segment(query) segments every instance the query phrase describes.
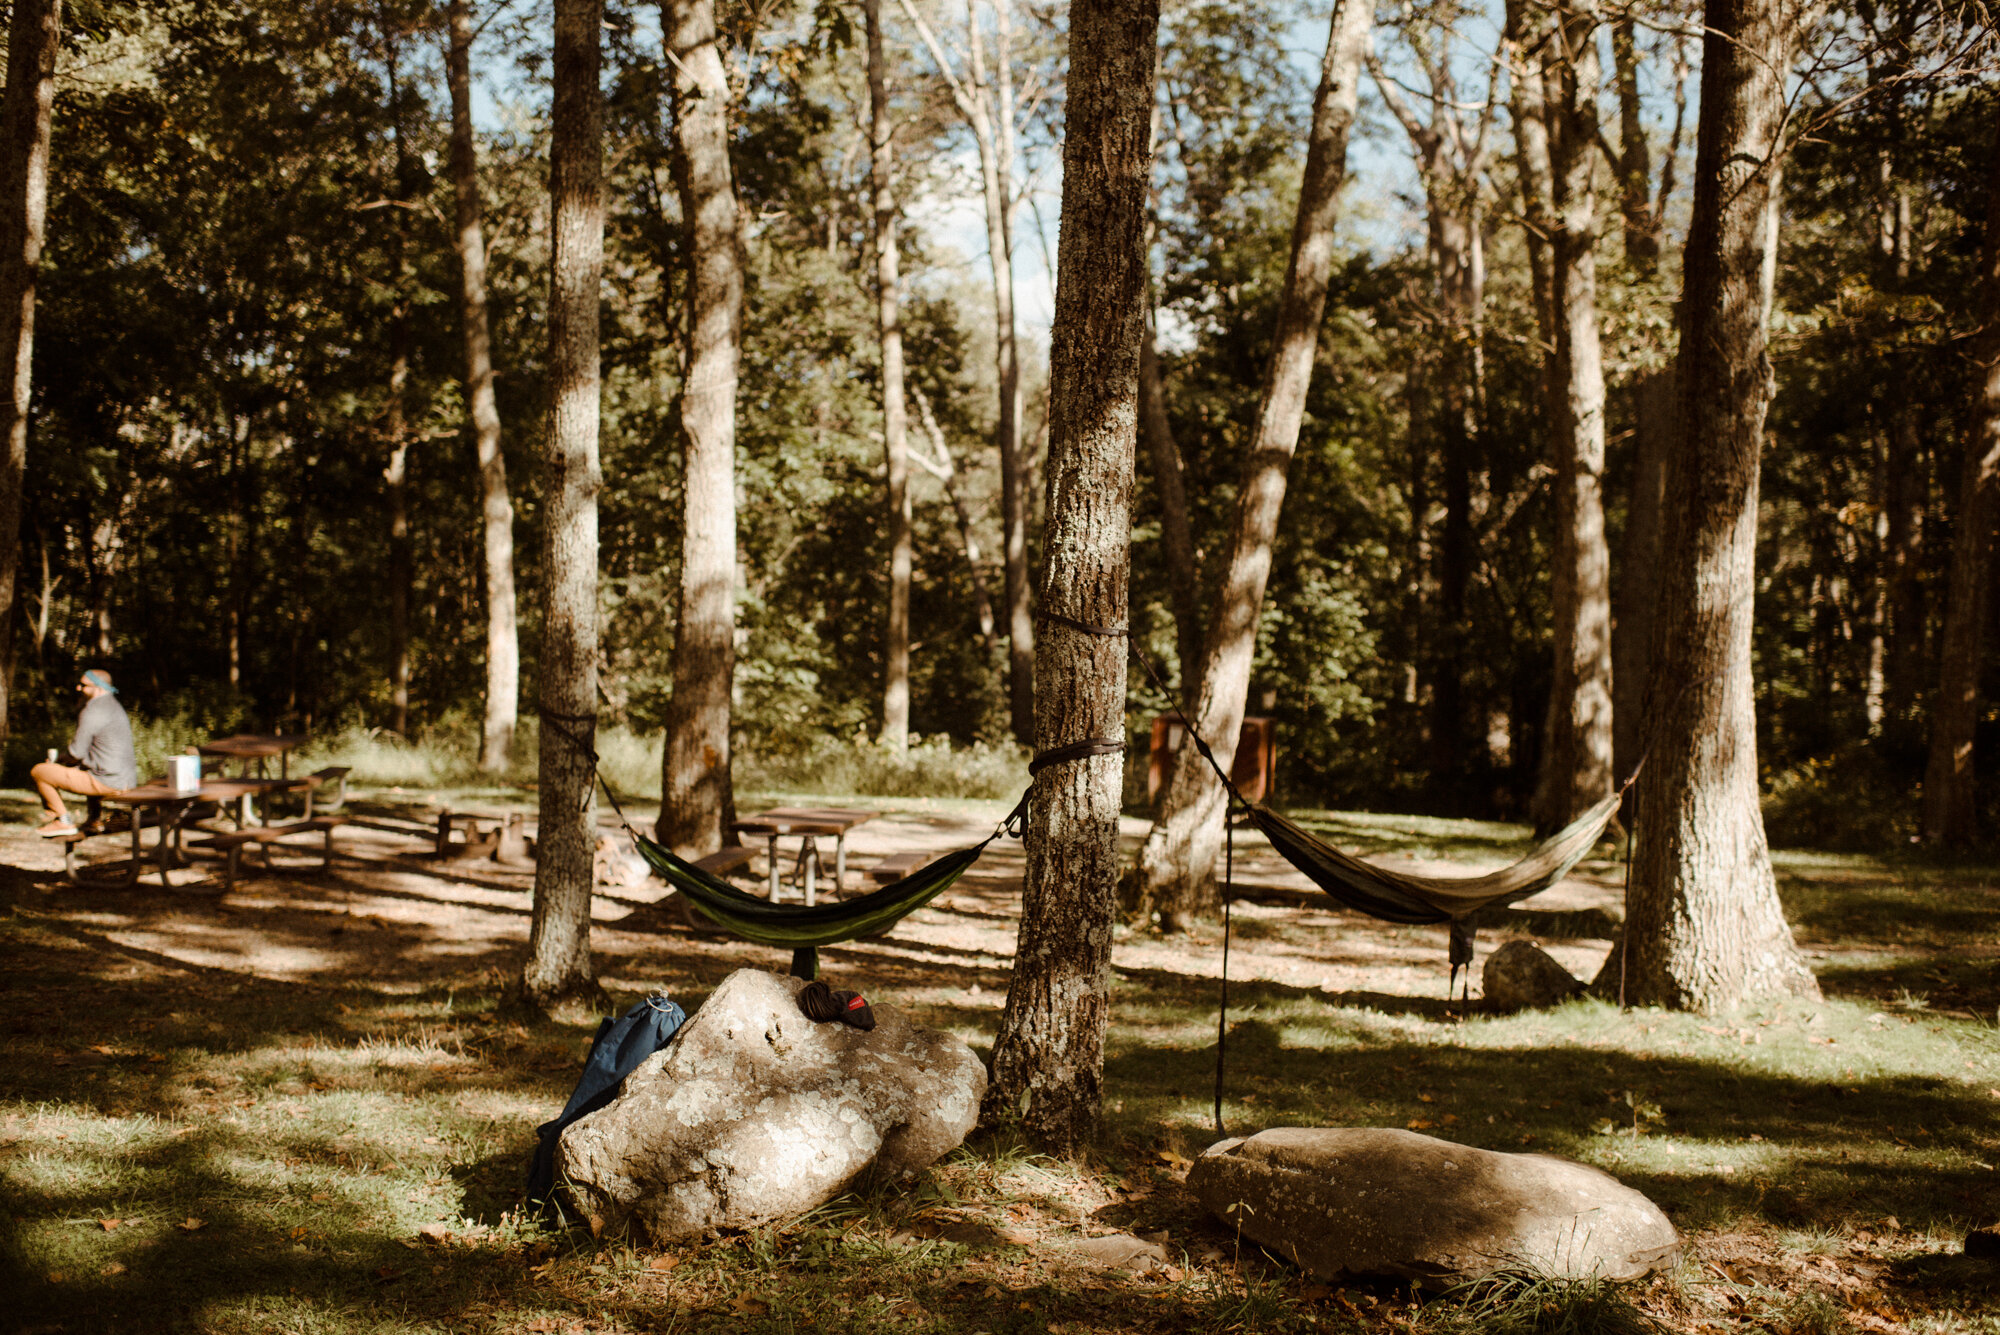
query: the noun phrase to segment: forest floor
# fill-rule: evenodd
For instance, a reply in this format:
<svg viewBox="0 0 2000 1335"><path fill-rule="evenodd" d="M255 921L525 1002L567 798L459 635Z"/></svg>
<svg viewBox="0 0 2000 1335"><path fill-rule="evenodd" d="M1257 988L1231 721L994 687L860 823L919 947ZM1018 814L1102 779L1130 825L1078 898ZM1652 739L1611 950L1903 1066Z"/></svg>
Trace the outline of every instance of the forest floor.
<svg viewBox="0 0 2000 1335"><path fill-rule="evenodd" d="M1620 1295L1528 1293L1510 1304L1423 1301L1395 1285L1319 1283L1206 1218L1181 1185L1191 1156L1212 1141L1219 928L1174 938L1119 929L1102 1138L1083 1162L1051 1162L982 1132L909 1191L850 1196L783 1226L669 1251L554 1226L516 1212L535 1127L563 1104L594 1026L544 1018L508 1002L528 933L530 876L489 862L438 862L425 852L439 797L383 790L355 800L332 869L246 870L226 893L211 862L124 890L67 886L58 849L32 838L27 801L1 805L0 968L0 1286L8 1324L23 1330L948 1332L1259 1331L1772 1332L1900 1331L2000 1335L2000 1268L1959 1255L1966 1229L2000 1219L2000 881L1996 869L1780 853L1781 892L1827 996L1702 1017L1582 1002L1506 1017L1447 1000L1442 929L1393 927L1311 903L1305 884L1253 838L1238 846L1237 879L1263 898L1234 910L1225 1118L1238 1134L1269 1125L1398 1125L1493 1149L1549 1151L1599 1165L1660 1203L1689 1243L1680 1267ZM825 974L988 1051L1005 997L1023 866L1019 843L1004 839L957 885L886 938L823 951ZM593 944L601 980L621 1005L663 988L690 1010L735 968L785 968L779 953L691 930L655 881L600 887ZM1587 979L1604 962L1619 910L1622 866L1607 858L1486 928L1481 950L1523 935ZM1508 861L1526 842L1517 826L1320 812L1315 823L1342 844L1418 866L1471 871ZM958 848L990 832L1005 804L841 799L883 813L849 836L854 866L888 852ZM1105 1266L1091 1239L1130 1234L1161 1244L1170 1259L1142 1270ZM442 794L457 810L529 810L524 794Z"/></svg>

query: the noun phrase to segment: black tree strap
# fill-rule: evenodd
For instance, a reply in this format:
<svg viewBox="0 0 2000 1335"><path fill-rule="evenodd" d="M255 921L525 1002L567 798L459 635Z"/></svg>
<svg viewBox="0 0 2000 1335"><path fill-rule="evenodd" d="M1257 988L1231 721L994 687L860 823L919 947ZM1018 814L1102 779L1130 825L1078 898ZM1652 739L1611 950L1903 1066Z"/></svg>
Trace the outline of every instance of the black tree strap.
<svg viewBox="0 0 2000 1335"><path fill-rule="evenodd" d="M572 730L571 725L594 731L598 717L597 713L567 714L543 708L538 711L538 718L559 737L566 741L589 761L593 775L602 787L621 824L627 831L635 833L615 794L601 773L601 757L582 732ZM588 785L585 786L584 805L588 804Z"/></svg>
<svg viewBox="0 0 2000 1335"><path fill-rule="evenodd" d="M1038 774L1045 769L1064 762L1120 752L1126 749L1127 743L1121 738L1092 738L1058 747L1038 754L1031 759L1029 769L1031 776Z"/></svg>

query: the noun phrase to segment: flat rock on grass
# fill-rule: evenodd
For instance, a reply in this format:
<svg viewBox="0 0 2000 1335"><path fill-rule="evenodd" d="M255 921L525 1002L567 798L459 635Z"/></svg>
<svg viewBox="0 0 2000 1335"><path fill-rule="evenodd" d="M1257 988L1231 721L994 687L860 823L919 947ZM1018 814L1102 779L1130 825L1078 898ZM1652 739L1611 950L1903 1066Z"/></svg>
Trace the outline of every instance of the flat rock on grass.
<svg viewBox="0 0 2000 1335"><path fill-rule="evenodd" d="M626 1078L620 1098L568 1128L558 1146L557 1177L596 1228L636 1223L663 1243L726 1228L743 1228L795 1215L829 1200L865 1176L893 1181L914 1174L957 1146L973 1126L987 1080L981 1062L959 1039L912 1023L894 1006L875 1003L873 1031L808 1020L796 1003L802 980L746 969L730 975L667 1045Z"/></svg>
<svg viewBox="0 0 2000 1335"><path fill-rule="evenodd" d="M1528 1270L1557 1277L1633 1279L1676 1259L1681 1240L1654 1203L1595 1168L1551 1156L1491 1152L1397 1129L1278 1128L1209 1146L1190 1169L1187 1185L1205 1207L1242 1234L1321 1276L1386 1275L1441 1287L1506 1270Z"/></svg>

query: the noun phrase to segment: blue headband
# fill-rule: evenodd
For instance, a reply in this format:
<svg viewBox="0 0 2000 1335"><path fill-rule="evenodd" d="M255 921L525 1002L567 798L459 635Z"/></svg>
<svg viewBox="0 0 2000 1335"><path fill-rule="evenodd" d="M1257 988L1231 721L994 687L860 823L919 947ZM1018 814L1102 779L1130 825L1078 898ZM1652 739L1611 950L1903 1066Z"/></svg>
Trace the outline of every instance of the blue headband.
<svg viewBox="0 0 2000 1335"><path fill-rule="evenodd" d="M110 694L117 695L119 691L101 673L95 670L89 670L84 675L84 681Z"/></svg>

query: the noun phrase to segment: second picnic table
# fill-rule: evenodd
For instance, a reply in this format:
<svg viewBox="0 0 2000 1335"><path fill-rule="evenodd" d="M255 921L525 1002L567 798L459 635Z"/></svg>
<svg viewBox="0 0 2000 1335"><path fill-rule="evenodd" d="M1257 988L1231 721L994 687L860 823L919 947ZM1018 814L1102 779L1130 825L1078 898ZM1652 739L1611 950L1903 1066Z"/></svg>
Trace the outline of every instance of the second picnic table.
<svg viewBox="0 0 2000 1335"><path fill-rule="evenodd" d="M237 734L218 738L197 747L198 753L205 759L224 760L233 759L239 762L239 775L246 778L253 761L259 778L265 775L267 759L275 756L279 761L281 779L288 778L288 754L309 740L308 734Z"/></svg>
<svg viewBox="0 0 2000 1335"><path fill-rule="evenodd" d="M731 828L739 834L762 835L768 840L768 899L777 900L780 877L777 844L779 837L800 837L799 861L806 905L816 904L816 877L819 861L816 839L823 836L836 839L835 868L835 894L843 892L846 863L845 835L848 830L872 818L877 812L855 809L783 807L751 814L735 821Z"/></svg>

